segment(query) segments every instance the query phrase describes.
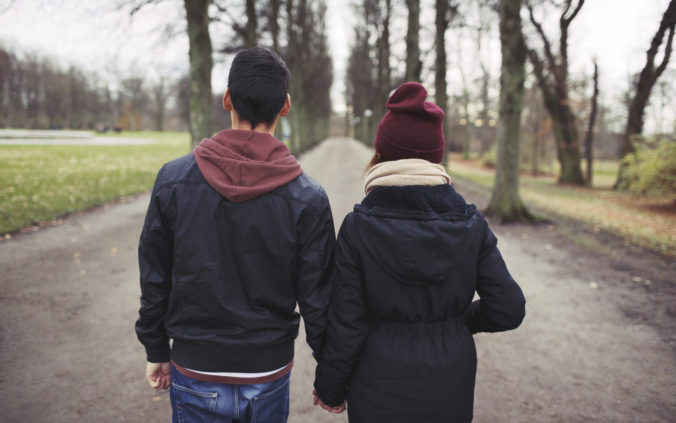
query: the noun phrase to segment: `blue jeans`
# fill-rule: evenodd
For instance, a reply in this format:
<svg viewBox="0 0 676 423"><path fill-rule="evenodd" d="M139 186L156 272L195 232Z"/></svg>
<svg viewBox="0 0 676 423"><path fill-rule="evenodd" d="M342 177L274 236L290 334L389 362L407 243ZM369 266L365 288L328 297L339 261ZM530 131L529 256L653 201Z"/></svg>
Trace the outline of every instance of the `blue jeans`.
<svg viewBox="0 0 676 423"><path fill-rule="evenodd" d="M286 423L289 412L289 388L290 374L271 382L258 384L243 385L203 382L185 376L176 370L172 364L170 395L172 410L172 423L216 422L223 423Z"/></svg>

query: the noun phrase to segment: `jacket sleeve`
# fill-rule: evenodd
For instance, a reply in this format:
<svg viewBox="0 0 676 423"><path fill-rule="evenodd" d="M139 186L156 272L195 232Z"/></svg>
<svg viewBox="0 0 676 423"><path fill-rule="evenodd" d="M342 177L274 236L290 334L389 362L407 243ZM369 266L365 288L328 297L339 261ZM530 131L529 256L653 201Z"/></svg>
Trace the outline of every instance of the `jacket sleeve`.
<svg viewBox="0 0 676 423"><path fill-rule="evenodd" d="M484 220L485 234L477 265L477 289L480 299L471 303L465 315L466 323L472 334L479 332L495 332L515 329L520 325L525 315L525 299L522 291L509 272L497 246L497 239Z"/></svg>
<svg viewBox="0 0 676 423"><path fill-rule="evenodd" d="M162 171L160 171L152 193L141 236L138 250L141 292L141 305L137 322L135 327L138 338L145 348L148 362L156 363L169 361L169 339L164 326L164 318L167 311L171 284L173 248L173 234L168 225L161 209L160 192L158 185Z"/></svg>
<svg viewBox="0 0 676 423"><path fill-rule="evenodd" d="M300 239L300 247L296 288L298 305L305 324L307 342L313 351L315 358L319 354L323 342L327 319L327 310L331 291L330 274L335 246L335 233L332 215L328 199L324 193L319 205L306 209L301 217L299 233Z"/></svg>
<svg viewBox="0 0 676 423"><path fill-rule="evenodd" d="M324 403L330 406L337 406L343 403L353 370L368 335L367 309L362 274L356 257L346 234L346 228L349 224L347 217L339 235L335 258L335 268L333 276L334 289L329 310L329 319L327 331L327 338L316 370L315 389L318 395Z"/></svg>

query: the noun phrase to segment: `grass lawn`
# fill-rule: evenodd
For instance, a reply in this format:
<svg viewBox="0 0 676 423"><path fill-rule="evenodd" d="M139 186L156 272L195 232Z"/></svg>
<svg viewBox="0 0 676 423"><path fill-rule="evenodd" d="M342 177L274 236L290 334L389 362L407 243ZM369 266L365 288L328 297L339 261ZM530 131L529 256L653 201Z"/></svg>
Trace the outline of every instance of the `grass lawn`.
<svg viewBox="0 0 676 423"><path fill-rule="evenodd" d="M189 137L188 133L127 132L120 134L111 134L110 137L146 137L154 139L157 143L144 145L98 146L42 145L0 145L0 235L9 232L50 220L70 212L81 210L113 200L123 196L145 191L151 188L157 172L163 163L189 152Z"/></svg>
<svg viewBox="0 0 676 423"><path fill-rule="evenodd" d="M617 162L595 162L594 175L594 187L578 187L557 185L555 176L549 175L536 177L522 173L520 191L523 199L526 204L544 212L576 219L591 225L597 231L604 230L615 233L634 243L671 255L676 255L676 198L649 198L622 192L616 192L611 189L617 170ZM460 156L454 156L449 159L451 176L472 181L487 188L493 187L494 170L481 167L478 160L462 160Z"/></svg>

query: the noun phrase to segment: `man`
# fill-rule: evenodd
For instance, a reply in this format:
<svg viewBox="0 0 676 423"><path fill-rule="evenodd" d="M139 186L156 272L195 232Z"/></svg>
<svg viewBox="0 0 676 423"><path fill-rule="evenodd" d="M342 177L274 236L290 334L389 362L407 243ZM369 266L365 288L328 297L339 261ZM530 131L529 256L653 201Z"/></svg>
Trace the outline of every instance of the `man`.
<svg viewBox="0 0 676 423"><path fill-rule="evenodd" d="M232 127L202 141L192 153L164 165L157 176L139 245L141 307L135 330L147 353L147 380L156 390L170 387L173 421L286 422L289 409L289 379L299 322L295 308L297 303L305 322L308 343L316 355L321 349L331 288L328 276L335 240L331 210L324 190L303 173L300 166L284 144L273 136L279 118L288 114L291 106L287 92L289 75L286 65L277 55L263 48L253 48L238 52L231 66L223 107L231 113Z"/></svg>

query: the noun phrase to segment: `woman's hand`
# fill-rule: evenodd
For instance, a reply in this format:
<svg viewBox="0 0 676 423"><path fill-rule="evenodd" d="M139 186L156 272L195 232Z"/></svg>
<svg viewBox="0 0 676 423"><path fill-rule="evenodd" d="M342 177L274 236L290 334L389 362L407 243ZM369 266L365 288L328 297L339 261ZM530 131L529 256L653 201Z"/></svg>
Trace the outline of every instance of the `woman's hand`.
<svg viewBox="0 0 676 423"><path fill-rule="evenodd" d="M335 407L331 407L323 403L321 399L317 395L316 391L313 391L314 401L314 405L318 405L325 410L331 413L338 414L339 414L345 411L345 403Z"/></svg>

